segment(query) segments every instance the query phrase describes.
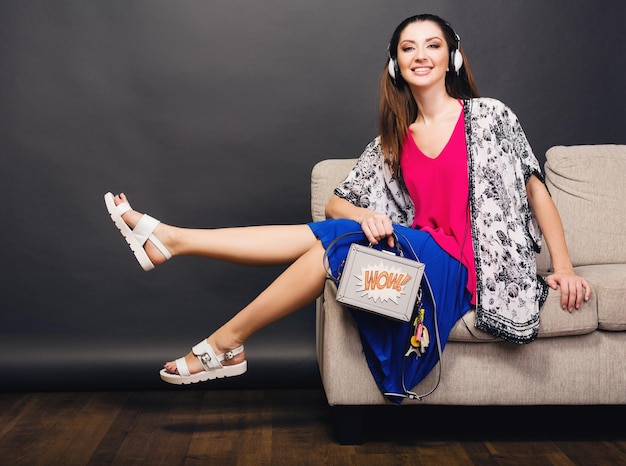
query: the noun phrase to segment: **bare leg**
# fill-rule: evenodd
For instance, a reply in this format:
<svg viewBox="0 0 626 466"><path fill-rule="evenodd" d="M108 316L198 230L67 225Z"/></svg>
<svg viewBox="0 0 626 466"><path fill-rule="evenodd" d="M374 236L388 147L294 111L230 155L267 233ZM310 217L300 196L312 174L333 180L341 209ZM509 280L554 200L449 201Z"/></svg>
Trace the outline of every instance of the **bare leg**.
<svg viewBox="0 0 626 466"><path fill-rule="evenodd" d="M218 354L231 350L241 345L253 334L268 325L292 313L312 301L321 294L324 285L326 273L323 266L324 247L316 239L311 248L299 258L254 300L208 338L207 341ZM186 355L186 362L192 374L203 370L197 358L191 352ZM245 358L245 354L241 353L231 360L223 363L224 365L241 363ZM172 361L163 365L169 373L176 373L176 363Z"/></svg>
<svg viewBox="0 0 626 466"><path fill-rule="evenodd" d="M182 228L160 223L153 233L173 255L192 255L251 265L291 264L278 278L255 299L209 337L207 341L218 355L241 346L251 335L272 323L294 312L315 299L322 292L326 274L323 264L324 248L307 225L261 226L213 229L196 229ZM145 245L146 253L155 266L167 260L149 240ZM189 352L185 358L191 375L204 370L196 356ZM143 215L131 209L121 217L133 229ZM238 364L244 361L245 353L241 352L228 361L224 360L223 365ZM165 370L173 374L177 373L176 361L170 361L164 365ZM113 198L116 205L128 201L123 193Z"/></svg>
<svg viewBox="0 0 626 466"><path fill-rule="evenodd" d="M308 225L285 225L206 229L197 229L181 228L161 223L153 233L162 242L173 255L188 255L204 257L236 263L251 265L266 265L289 264L299 257L315 244L316 239ZM166 259L149 240L145 246L145 250L152 262L156 265L162 264ZM143 215L133 210L124 214L122 218L132 229ZM116 206L127 200L125 194L120 194L114 198Z"/></svg>

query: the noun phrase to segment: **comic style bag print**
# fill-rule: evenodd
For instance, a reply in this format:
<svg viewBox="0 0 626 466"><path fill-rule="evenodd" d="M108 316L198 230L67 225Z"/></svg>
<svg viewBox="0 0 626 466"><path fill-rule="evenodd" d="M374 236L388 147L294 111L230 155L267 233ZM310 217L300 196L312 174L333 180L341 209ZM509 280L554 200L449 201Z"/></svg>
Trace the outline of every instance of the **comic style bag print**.
<svg viewBox="0 0 626 466"><path fill-rule="evenodd" d="M377 249L371 245L367 246L355 243L351 244L342 270L336 279L327 269L328 275L338 286L337 301L348 306L377 314L393 319L405 322L411 321L425 268L425 264L405 257L397 237L394 233L395 251L384 249ZM334 240L326 250L326 258L333 245L344 237L355 233L347 233Z"/></svg>

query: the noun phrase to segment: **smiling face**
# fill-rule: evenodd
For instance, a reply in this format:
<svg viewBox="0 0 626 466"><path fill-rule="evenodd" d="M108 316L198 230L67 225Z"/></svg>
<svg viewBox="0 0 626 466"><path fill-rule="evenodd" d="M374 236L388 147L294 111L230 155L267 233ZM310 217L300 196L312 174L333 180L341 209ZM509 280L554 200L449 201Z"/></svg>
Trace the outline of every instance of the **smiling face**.
<svg viewBox="0 0 626 466"><path fill-rule="evenodd" d="M402 77L411 88L415 89L436 86L440 86L445 90L445 79L449 66L449 49L443 32L437 24L431 21L418 21L407 25L400 35L397 52L397 61Z"/></svg>

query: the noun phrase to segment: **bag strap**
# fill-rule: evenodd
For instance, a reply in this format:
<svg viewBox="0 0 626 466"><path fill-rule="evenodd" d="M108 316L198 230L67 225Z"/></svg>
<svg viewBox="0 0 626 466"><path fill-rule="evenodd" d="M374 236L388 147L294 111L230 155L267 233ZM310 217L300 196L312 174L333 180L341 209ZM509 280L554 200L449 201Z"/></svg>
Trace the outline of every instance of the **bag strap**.
<svg viewBox="0 0 626 466"><path fill-rule="evenodd" d="M438 368L438 374L437 381L434 387L426 393L418 395L418 394L407 389L405 385L404 374L404 363L406 359L406 355L403 359L402 382L405 393L403 396L409 399L421 400L435 391L440 384L442 372L442 349L439 332L436 301L429 281L426 272L423 273L423 279L432 299L433 305L433 318L435 329L435 337L437 348L439 361ZM414 260L419 260L412 245L406 236L401 233L398 233L408 245ZM399 396L396 394L390 394L388 395ZM397 240L397 234L396 236L396 242Z"/></svg>

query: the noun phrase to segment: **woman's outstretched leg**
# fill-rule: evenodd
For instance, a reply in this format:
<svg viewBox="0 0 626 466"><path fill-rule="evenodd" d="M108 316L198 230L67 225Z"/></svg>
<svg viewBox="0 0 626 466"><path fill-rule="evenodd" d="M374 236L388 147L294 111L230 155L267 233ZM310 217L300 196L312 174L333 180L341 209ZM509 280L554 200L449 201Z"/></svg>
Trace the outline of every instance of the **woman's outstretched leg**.
<svg viewBox="0 0 626 466"><path fill-rule="evenodd" d="M327 273L323 265L324 248L308 225L264 226L212 229L195 229L181 228L161 223L132 209L124 194L114 196L108 192L104 199L111 217L131 246L145 271L176 255L192 255L251 265L291 264L275 281L247 306L205 340L193 347L192 351L184 357L165 364L160 376L166 381L177 384L190 383L221 377L243 374L247 368L243 344L251 335L272 323L294 312L315 299L322 291Z"/></svg>
<svg viewBox="0 0 626 466"><path fill-rule="evenodd" d="M159 222L152 234L172 256L181 255L197 256L249 265L266 265L289 264L305 253L315 243L316 239L308 225L283 225L204 229L179 228ZM155 265L160 265L169 258L149 238L143 247L150 261ZM142 218L142 214L132 209L122 214L121 218L132 230ZM129 201L123 193L112 197L116 207Z"/></svg>
<svg viewBox="0 0 626 466"><path fill-rule="evenodd" d="M322 292L326 276L326 272L323 266L324 249L320 242L316 240L311 248L286 269L275 281L247 306L205 340L218 355L223 354L242 346L251 335L272 323L289 315L314 300ZM191 352L185 356L186 365L190 374L198 373L204 370L198 358ZM245 353L236 354L232 360L222 362L225 366L241 364L245 359ZM165 372L172 374L178 374L177 361L170 361L164 365Z"/></svg>

